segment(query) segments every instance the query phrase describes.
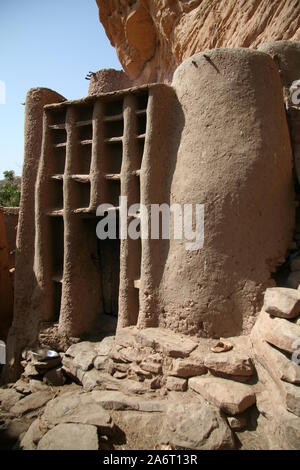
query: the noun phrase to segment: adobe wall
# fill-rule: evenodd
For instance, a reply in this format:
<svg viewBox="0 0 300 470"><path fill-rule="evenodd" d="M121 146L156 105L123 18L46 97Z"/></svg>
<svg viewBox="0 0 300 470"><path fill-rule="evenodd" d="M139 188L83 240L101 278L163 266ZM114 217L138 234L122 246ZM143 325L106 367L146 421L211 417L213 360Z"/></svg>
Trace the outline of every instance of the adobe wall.
<svg viewBox="0 0 300 470"><path fill-rule="evenodd" d="M45 104L65 100L62 96L52 90L43 88L34 88L29 90L26 97L25 112L24 143L24 160L22 176L22 185L16 246L16 261L14 303L14 314L13 323L9 333L7 345L7 357L10 368L6 370L8 380L13 380L18 375L20 351L27 345L31 344L36 340L40 318L34 301L32 297L36 283L36 279L32 268L34 260L35 244L35 195L34 191L41 151L42 137L43 108Z"/></svg>
<svg viewBox="0 0 300 470"><path fill-rule="evenodd" d="M15 259L16 241L18 221L19 211L19 207L3 207L4 219L8 247L9 257L9 266L11 270L15 265Z"/></svg>
<svg viewBox="0 0 300 470"><path fill-rule="evenodd" d="M98 95L102 93L106 93L118 90L129 88L133 86L132 80L126 75L124 71L120 70L110 69L103 69L91 74L88 95Z"/></svg>
<svg viewBox="0 0 300 470"><path fill-rule="evenodd" d="M147 112L147 122L145 146L141 172L141 201L145 206L150 217L152 204L171 204L171 190L183 129L185 125L184 115L175 89L166 85L159 90L153 87L150 91ZM139 300L139 314L137 324L141 329L147 326L157 326L164 315L164 303L162 297L161 284L169 251L170 241L162 239L160 234L159 239L151 239L150 219L148 229L149 238L142 240L141 255L141 266Z"/></svg>
<svg viewBox="0 0 300 470"><path fill-rule="evenodd" d="M48 345L63 348L78 337L103 333L105 313L116 314L119 306L119 327L137 324L139 312L139 296L141 269L141 240L97 240L95 230L100 219L96 217L96 208L103 203L110 203L115 214L119 211L119 195L127 196L128 207L143 200L143 193L147 192L149 201L161 201L161 187L167 199L169 193L166 184L170 170L167 158L175 159L176 155L166 144L170 129L164 113L167 103L171 107L177 98L171 87L160 84L93 96L80 100L44 106L43 141L36 187L36 202L35 223L36 227L34 269L37 281L34 298L39 310L42 328L48 323L50 330L42 333ZM155 265L152 260L144 270L151 270ZM151 158L146 154L150 148ZM156 124L151 131L151 122ZM150 178L156 174L155 182Z"/></svg>
<svg viewBox="0 0 300 470"><path fill-rule="evenodd" d="M80 185L72 177L79 173L78 179L82 179L82 192L89 181L83 180L89 176L78 170L83 155L79 155L79 128L76 123L80 118L75 107L64 107L52 110L45 110L44 114L43 137L43 144L36 191L36 235L35 272L38 282L36 296L40 311L40 317L43 322L59 322L59 327L62 338L65 334L76 335L90 330L92 321L99 312L99 296L101 296L99 274L89 255L92 251L93 243L84 229L83 222L73 211L78 207L82 195L78 190ZM86 201L87 208L90 201ZM96 233L94 237L96 242Z"/></svg>
<svg viewBox="0 0 300 470"><path fill-rule="evenodd" d="M289 88L293 81L300 79L300 41L277 41L275 42L270 42L262 44L258 47L259 50L268 54L271 56L278 68L283 87L284 87L284 95L286 103L288 98L289 92Z"/></svg>
<svg viewBox="0 0 300 470"><path fill-rule="evenodd" d="M299 136L300 122L300 109L292 104L290 96L290 87L293 82L300 79L300 41L277 41L279 42L269 43L261 45L259 49L271 56L278 68L283 87L285 104L287 109L287 113L290 131L295 167L295 175L300 183L300 140Z"/></svg>
<svg viewBox="0 0 300 470"><path fill-rule="evenodd" d="M218 49L196 55L184 62L176 71L172 85L157 84L102 94L68 102L51 90L37 89L29 91L26 103L25 138L25 158L17 246L16 285L14 322L9 335L8 348L9 360L15 374L20 351L40 340L43 345L61 350L79 338L104 333L109 312L115 314L119 282L119 300L118 329L135 325L139 328L160 327L191 335L212 337L231 336L249 332L261 306L262 293L272 282L271 275L283 261L293 235L294 223L294 200L291 144L284 107L280 77L274 61L265 53L247 49ZM97 205L110 202L116 214L119 210L119 195L128 196L128 204L143 202L148 209L152 203L205 204L205 238L203 250L186 251L185 240L122 240L99 244L95 235ZM128 216L128 222L141 216Z"/></svg>
<svg viewBox="0 0 300 470"><path fill-rule="evenodd" d="M3 208L0 208L0 340L5 341L7 337L8 331L12 321L13 315L13 291L12 280L9 271L9 253L6 232L4 217L4 212Z"/></svg>
<svg viewBox="0 0 300 470"><path fill-rule="evenodd" d="M205 240L203 250L187 252L183 241L171 239L162 278L159 283L158 296L160 300L150 318L141 310L138 324L141 329L147 326L160 326L187 334L215 337L236 335L250 331L261 304L261 295L267 285L271 284L270 275L283 260L292 237L294 225L294 198L292 172L292 155L288 128L282 98L282 87L277 69L270 57L263 53L245 49L219 49L192 56L176 70L172 83L185 116L170 193L170 203L201 203L205 205Z"/></svg>

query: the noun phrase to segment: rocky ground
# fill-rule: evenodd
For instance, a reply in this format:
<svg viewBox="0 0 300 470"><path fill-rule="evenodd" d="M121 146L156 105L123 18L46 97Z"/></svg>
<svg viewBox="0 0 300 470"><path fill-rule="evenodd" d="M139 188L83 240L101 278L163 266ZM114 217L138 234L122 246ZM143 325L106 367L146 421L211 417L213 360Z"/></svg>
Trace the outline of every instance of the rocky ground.
<svg viewBox="0 0 300 470"><path fill-rule="evenodd" d="M123 390L95 390L88 392L81 386L73 383L58 387L44 385L37 390L34 383L30 383L30 390L20 382L10 388L2 389L0 393L1 407L1 448L33 450L52 449L175 449L214 449L259 448L264 445L263 431L259 428L255 407L236 417L228 417L215 406L209 403L194 391L184 392L169 392L165 397L156 392L148 393L132 391L133 381L122 383ZM247 426L247 431L237 431ZM235 436L230 428L236 430Z"/></svg>
<svg viewBox="0 0 300 470"><path fill-rule="evenodd" d="M117 342L112 335L98 342L82 342L71 346L66 353L47 357L45 349L38 354L31 351L24 352L22 364L24 371L19 381L0 390L1 416L1 448L44 449L169 449L177 448L210 449L255 448L262 443L255 405L255 390L240 381L233 382L210 375L199 354L207 348L206 365L218 369L222 367L222 355L210 352L211 341L199 344L187 339L180 342L174 334L159 330L149 330L145 337L143 332L140 348L132 349L121 347L119 342L125 344L134 341L138 332L134 329L125 329ZM228 351L227 371L247 378L253 376L254 368L251 359L236 346L237 351ZM194 374L187 391L187 377ZM153 342L157 342L157 353L152 350ZM190 359L186 357L193 349L195 353ZM160 349L167 354L160 354ZM173 367L168 372L168 365Z"/></svg>
<svg viewBox="0 0 300 470"><path fill-rule="evenodd" d="M103 340L83 341L71 345L64 354L46 348L22 351L23 374L19 380L0 389L0 448L32 450L51 449L188 449L196 450L235 449L300 449L300 370L299 361L300 339L300 290L274 287L267 289L262 310L250 335L217 340L189 337L159 328L138 329L131 327L121 329L116 336L106 336Z"/></svg>

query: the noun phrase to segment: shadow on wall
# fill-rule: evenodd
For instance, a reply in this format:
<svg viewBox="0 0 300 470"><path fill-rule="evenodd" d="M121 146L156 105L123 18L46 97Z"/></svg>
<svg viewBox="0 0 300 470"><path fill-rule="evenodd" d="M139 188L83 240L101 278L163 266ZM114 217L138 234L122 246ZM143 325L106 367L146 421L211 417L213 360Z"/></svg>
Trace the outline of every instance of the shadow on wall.
<svg viewBox="0 0 300 470"><path fill-rule="evenodd" d="M9 269L10 268L8 247L4 219L4 213L2 209L0 211L0 339L5 341L7 337L8 331L12 322L13 314L13 287L12 280Z"/></svg>
<svg viewBox="0 0 300 470"><path fill-rule="evenodd" d="M141 189L142 195L141 202L147 207L149 218L152 204L164 204L171 205L171 188L177 160L181 137L185 124L185 117L174 88L163 86L159 88L152 87L149 98L150 102L149 125L147 129L147 134L142 169ZM170 239L161 239L161 219L159 239L152 239L149 233L149 240L142 240L141 283L139 298L139 312L137 325L141 328L159 326L162 307L160 293L161 283L163 278L166 261L169 255L170 245ZM172 236L172 230L170 226L170 233ZM150 233L150 222L148 229Z"/></svg>
<svg viewBox="0 0 300 470"><path fill-rule="evenodd" d="M149 192L152 204L164 204L171 205L171 188L177 161L178 152L181 141L181 135L185 125L185 117L180 103L175 92L171 88L172 92L171 103L173 108L164 110L160 109L155 116L159 115L154 124L153 133L160 133L164 134L164 140L160 148L151 148L152 158L152 175L151 175ZM166 262L168 258L170 247L170 239L160 239L156 240L151 240L151 267L153 274L153 285L151 286L154 292L158 291L163 278ZM149 326L157 327L159 323L160 307L159 301L155 308L155 317ZM172 236L172 219L170 225L170 236ZM157 107L161 107L161 103L156 103ZM160 221L160 238L161 236L161 219ZM152 139L155 140L161 143L160 139ZM157 182L160 181L159 188ZM156 197L151 196L156 194Z"/></svg>

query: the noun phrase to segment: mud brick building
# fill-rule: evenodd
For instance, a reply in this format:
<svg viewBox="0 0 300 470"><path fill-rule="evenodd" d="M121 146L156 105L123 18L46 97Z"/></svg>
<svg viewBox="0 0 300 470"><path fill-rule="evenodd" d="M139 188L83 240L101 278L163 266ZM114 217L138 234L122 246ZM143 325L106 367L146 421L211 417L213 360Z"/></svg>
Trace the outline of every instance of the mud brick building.
<svg viewBox="0 0 300 470"><path fill-rule="evenodd" d="M14 323L10 335L11 343L20 347L36 343L41 332L52 345L62 348L75 338L104 333L107 315L117 316L118 328L136 325L140 328L158 326L189 335L212 337L239 335L250 331L260 308L263 290L273 283L272 274L283 260L292 239L294 227L294 202L292 148L282 94L282 85L276 64L267 53L245 49L220 50L196 55L184 62L175 72L172 84L154 84L106 93L94 94L78 101L68 101L50 90L36 89L29 91L26 104L25 142L25 161L18 241ZM111 210L118 214L119 196L128 196L128 205L141 202L148 207L154 203L205 204L205 240L203 249L189 252L185 248L185 240L117 239L99 240L96 235L96 208L103 203L113 204Z"/></svg>

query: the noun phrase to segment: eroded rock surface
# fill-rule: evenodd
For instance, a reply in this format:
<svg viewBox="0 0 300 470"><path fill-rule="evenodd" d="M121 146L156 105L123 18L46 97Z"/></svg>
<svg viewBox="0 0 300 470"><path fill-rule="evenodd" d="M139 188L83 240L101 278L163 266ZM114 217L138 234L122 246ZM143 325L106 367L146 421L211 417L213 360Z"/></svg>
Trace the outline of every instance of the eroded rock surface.
<svg viewBox="0 0 300 470"><path fill-rule="evenodd" d="M38 445L38 450L99 450L98 441L97 430L96 426L65 423L57 425L44 436L43 436Z"/></svg>
<svg viewBox="0 0 300 470"><path fill-rule="evenodd" d="M13 414L17 416L21 415L38 410L44 406L50 400L54 397L54 393L49 390L45 391L36 392L23 398L14 405L10 410Z"/></svg>
<svg viewBox="0 0 300 470"><path fill-rule="evenodd" d="M199 401L194 403L184 404L173 403L169 405L160 435L160 442L163 444L168 444L177 449L211 450L226 449L234 449L234 443L233 436L225 420L217 409L204 402Z"/></svg>
<svg viewBox="0 0 300 470"><path fill-rule="evenodd" d="M97 0L99 15L111 44L115 47L120 61L128 75L141 83L152 81L170 80L176 67L185 59L198 52L209 49L225 47L255 47L264 42L288 39L300 40L300 4L294 0L250 0L246 2L242 0L233 1L223 0L179 0L171 1L159 0L155 1L147 0L121 0L117 2L110 0Z"/></svg>

